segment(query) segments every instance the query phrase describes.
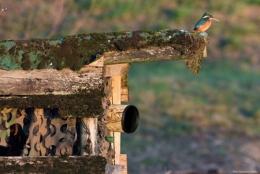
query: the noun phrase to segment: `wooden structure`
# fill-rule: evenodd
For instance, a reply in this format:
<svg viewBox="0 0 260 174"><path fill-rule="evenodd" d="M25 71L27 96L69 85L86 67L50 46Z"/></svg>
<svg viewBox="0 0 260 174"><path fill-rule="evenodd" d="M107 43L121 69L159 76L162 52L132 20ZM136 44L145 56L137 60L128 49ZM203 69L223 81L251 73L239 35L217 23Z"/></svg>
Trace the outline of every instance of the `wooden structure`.
<svg viewBox="0 0 260 174"><path fill-rule="evenodd" d="M139 114L137 108L132 105L121 105L121 102L129 102L127 79L130 63L183 59L194 74L198 73L201 61L205 55L205 49L208 42L208 37L206 33L191 33L181 30L164 30L160 31L143 30L131 32L97 33L83 34L61 38L22 40L6 40L0 42L0 150L1 160L0 169L1 173L10 173L14 172L25 173L35 172L44 173L93 173L104 173L122 166L123 173L127 173L127 156L120 153L120 132L131 133L135 131L138 125ZM71 167L73 164L73 172Z"/></svg>

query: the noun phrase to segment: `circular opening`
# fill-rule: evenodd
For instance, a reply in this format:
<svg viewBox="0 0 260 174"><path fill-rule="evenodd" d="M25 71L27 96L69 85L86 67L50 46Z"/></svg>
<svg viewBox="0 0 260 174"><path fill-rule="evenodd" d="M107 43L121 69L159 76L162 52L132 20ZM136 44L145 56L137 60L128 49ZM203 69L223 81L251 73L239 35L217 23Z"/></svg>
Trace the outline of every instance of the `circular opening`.
<svg viewBox="0 0 260 174"><path fill-rule="evenodd" d="M121 121L123 131L126 133L132 133L137 129L139 122L139 114L138 110L135 106L131 105L128 105L124 110L122 117L122 123Z"/></svg>

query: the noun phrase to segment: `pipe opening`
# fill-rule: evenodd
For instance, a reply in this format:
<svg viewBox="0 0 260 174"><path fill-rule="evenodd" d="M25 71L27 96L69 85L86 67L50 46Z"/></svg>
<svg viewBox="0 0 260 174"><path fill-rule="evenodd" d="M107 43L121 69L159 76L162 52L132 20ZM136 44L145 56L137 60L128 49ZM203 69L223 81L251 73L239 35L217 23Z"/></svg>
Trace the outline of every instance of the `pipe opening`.
<svg viewBox="0 0 260 174"><path fill-rule="evenodd" d="M132 105L129 105L124 109L121 122L123 131L126 133L132 133L137 129L139 122L139 113L137 108L136 107Z"/></svg>

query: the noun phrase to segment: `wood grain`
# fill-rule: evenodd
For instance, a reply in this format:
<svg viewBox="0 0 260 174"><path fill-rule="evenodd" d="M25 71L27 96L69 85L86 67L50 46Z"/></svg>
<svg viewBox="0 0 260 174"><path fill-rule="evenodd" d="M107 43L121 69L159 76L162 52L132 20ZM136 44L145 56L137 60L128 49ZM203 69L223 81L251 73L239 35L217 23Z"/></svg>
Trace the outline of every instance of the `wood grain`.
<svg viewBox="0 0 260 174"><path fill-rule="evenodd" d="M47 94L61 95L78 94L83 92L87 92L88 90L97 88L101 88L102 82L103 72L103 68L101 67L86 66L78 71L73 71L69 69L58 70L54 69L47 69L26 71L22 70L14 70L12 71L0 70L0 95L49 95Z"/></svg>

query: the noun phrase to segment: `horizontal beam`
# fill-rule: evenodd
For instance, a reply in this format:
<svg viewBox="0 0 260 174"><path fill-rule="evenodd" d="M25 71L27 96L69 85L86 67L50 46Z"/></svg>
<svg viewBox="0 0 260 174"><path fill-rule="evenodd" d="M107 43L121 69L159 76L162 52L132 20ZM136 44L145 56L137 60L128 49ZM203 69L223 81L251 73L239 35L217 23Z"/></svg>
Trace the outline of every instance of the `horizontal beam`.
<svg viewBox="0 0 260 174"><path fill-rule="evenodd" d="M60 116L65 116L72 115L75 117L98 117L103 110L101 102L103 90L103 67L85 66L78 71L73 71L69 69L58 70L54 69L30 70L31 71L17 70L10 71L4 70L0 70L0 109L7 108L27 108L31 107L36 108L58 108Z"/></svg>
<svg viewBox="0 0 260 174"><path fill-rule="evenodd" d="M55 69L47 69L26 71L22 70L16 70L10 71L4 70L0 70L0 95L51 95L49 94L58 95L83 94L86 93L86 94L90 92L90 90L97 89L101 90L103 81L103 67L86 66L77 71L73 71L69 69L64 69L59 71Z"/></svg>
<svg viewBox="0 0 260 174"><path fill-rule="evenodd" d="M102 96L102 91L98 90L91 90L89 94L85 94L63 95L41 95L19 96L0 96L0 109L9 108L48 108L52 109L54 108L58 108L58 110L60 117L72 116L75 117L97 117L101 115L99 114L103 111L101 102Z"/></svg>
<svg viewBox="0 0 260 174"><path fill-rule="evenodd" d="M102 157L98 156L72 156L50 157L24 157L18 156L20 157L0 157L0 173L4 174L7 173L53 173L57 174L72 173L79 173L100 174L105 174L106 159Z"/></svg>
<svg viewBox="0 0 260 174"><path fill-rule="evenodd" d="M72 70L79 70L85 65L87 65L97 60L104 54L104 64L132 63L135 62L144 62L168 60L184 59L195 60L197 61L203 57L203 51L208 41L208 35L205 33L192 33L182 30L163 30L159 31L145 30L138 30L140 31L126 32L96 33L84 34L59 38L45 39L19 40L8 40L0 42L0 69L7 70L12 70L21 69L25 70L40 69L48 69L48 68L60 70L64 68L68 68Z"/></svg>

